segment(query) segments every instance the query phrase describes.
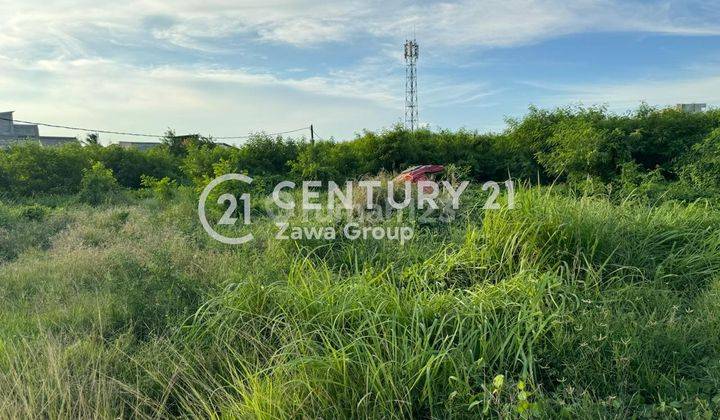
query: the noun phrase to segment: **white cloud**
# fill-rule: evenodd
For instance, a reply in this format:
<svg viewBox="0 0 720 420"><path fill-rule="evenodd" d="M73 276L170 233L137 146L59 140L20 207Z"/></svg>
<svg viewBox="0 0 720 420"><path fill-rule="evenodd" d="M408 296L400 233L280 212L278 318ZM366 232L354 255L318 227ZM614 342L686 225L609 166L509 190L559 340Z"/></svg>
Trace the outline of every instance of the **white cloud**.
<svg viewBox="0 0 720 420"><path fill-rule="evenodd" d="M276 87L286 87L311 94L361 100L375 103L379 106L391 107L399 105L396 97L389 88L361 77L355 73L339 72L334 72L327 76L316 76L305 78L281 78L270 73L256 73L235 69L226 69L199 67L160 67L144 71L145 73L159 80L171 80L179 82L205 82L224 83L251 86Z"/></svg>
<svg viewBox="0 0 720 420"><path fill-rule="evenodd" d="M366 126L379 128L389 124L388 115L399 113L399 106L387 92L367 85L361 80L355 85L331 78L283 79L268 73L255 73L197 66L144 68L101 59L43 60L30 64L9 58L0 74L0 110L17 110L16 119L78 125L82 127L161 134L169 126L180 132L199 132L218 136L243 135L257 131L281 131L315 124L322 132L349 136ZM41 132L49 134L75 135L66 131L44 128ZM105 136L117 140L123 136Z"/></svg>
<svg viewBox="0 0 720 420"><path fill-rule="evenodd" d="M720 103L720 77L714 76L701 77L676 80L652 80L617 83L580 84L574 85L552 84L532 82L526 84L551 92L540 101L540 105L548 106L555 104L580 103L588 105L597 104L606 104L610 109L620 112L637 107L640 103L645 102L657 106L670 106L680 103L701 103L716 104Z"/></svg>
<svg viewBox="0 0 720 420"><path fill-rule="evenodd" d="M435 79L428 80L429 87L424 89L420 102L422 107L439 108L456 106L457 105L466 105L479 102L484 99L500 93L502 89L492 89L485 83L468 82L462 83L450 83Z"/></svg>
<svg viewBox="0 0 720 420"><path fill-rule="evenodd" d="M711 2L679 1L640 2L636 1L580 0L573 1L559 0L459 0L461 1L428 3L422 6L413 6L389 19L371 22L371 30L379 36L390 35L407 38L413 28L424 42L449 47L504 47L528 44L563 35L592 31L619 31L665 33L692 35L720 34L720 5ZM703 13L688 15L675 5L693 4L704 8Z"/></svg>
<svg viewBox="0 0 720 420"><path fill-rule="evenodd" d="M686 34L720 34L720 7L714 2L668 0L650 3L637 1L601 0L467 0L418 3L406 0L371 1L339 0L333 2L268 0L264 1L190 0L167 2L152 0L131 0L126 2L94 1L86 0L51 2L44 0L24 0L20 5L14 0L0 0L3 16L0 39L4 47L24 48L37 43L52 46L58 51L68 55L80 53L83 42L99 35L94 28L102 28L111 37L147 37L157 41L188 48L209 49L206 41L238 34L245 34L256 40L306 46L327 42L341 41L364 34L396 40L409 35L414 27L419 37L425 41L449 47L477 46L496 47L530 43L560 35L585 31L632 31ZM146 18L165 17L167 23L160 28L145 28ZM687 3L700 9L702 13L691 14L685 11Z"/></svg>

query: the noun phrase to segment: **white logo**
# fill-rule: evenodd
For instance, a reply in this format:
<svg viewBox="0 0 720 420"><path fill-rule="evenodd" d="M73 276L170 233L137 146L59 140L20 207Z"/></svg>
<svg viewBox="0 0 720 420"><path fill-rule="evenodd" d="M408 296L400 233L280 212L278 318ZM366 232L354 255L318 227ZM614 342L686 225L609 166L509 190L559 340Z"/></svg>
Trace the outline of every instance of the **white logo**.
<svg viewBox="0 0 720 420"><path fill-rule="evenodd" d="M468 186L469 180L454 184L447 181L436 182L425 180L415 182L395 179L384 184L379 180L346 181L344 191L336 182L302 181L300 186L290 180L277 183L270 196L264 199L268 220L273 220L278 229L275 240L322 240L333 241L340 237L350 240L396 240L403 244L414 237L414 224L448 223L453 220L460 205L461 196ZM254 180L245 174L231 173L215 178L205 187L199 199L198 207L199 219L204 229L211 237L224 244L233 245L243 244L254 239L252 232L240 237L231 237L221 234L209 224L206 213L206 202L212 191L220 184L227 181L239 181L250 185ZM239 201L242 203L242 224L250 225L250 195L246 193L236 196L230 192L219 195L217 205L229 204L216 225L234 226L239 218L235 216ZM491 191L483 209L493 210L500 209L501 205L497 201L501 188L498 183L490 181L482 184L482 191ZM514 209L514 185L511 179L504 183L508 191L507 208ZM301 199L296 203L296 189L300 190ZM307 224L310 217L315 217L315 224ZM341 220L346 222L344 227L338 227Z"/></svg>
<svg viewBox="0 0 720 420"><path fill-rule="evenodd" d="M208 222L205 209L205 205L208 197L212 190L220 184L226 181L233 180L244 182L248 184L252 183L253 179L243 174L232 173L220 176L209 183L204 189L199 199L198 210L200 221L206 232L213 238L220 242L231 245L236 245L245 243L253 239L253 234L250 233L241 237L227 237L217 232ZM233 215L237 207L237 200L235 196L231 194L222 194L218 200L218 204L229 202L229 206L218 223L222 225L234 225L237 220ZM242 194L239 199L243 202L243 218L244 224L250 224L250 203L248 194Z"/></svg>

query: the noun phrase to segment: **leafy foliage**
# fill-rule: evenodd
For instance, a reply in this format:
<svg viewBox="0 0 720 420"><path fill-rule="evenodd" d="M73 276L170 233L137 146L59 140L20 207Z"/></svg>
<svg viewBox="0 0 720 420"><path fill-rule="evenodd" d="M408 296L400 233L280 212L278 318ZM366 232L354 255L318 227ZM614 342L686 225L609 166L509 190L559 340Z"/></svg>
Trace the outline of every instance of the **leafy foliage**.
<svg viewBox="0 0 720 420"><path fill-rule="evenodd" d="M83 169L89 167L91 160L80 145L70 145L57 148L45 148L36 143L27 142L13 145L5 150L0 150L0 173L6 185L7 192L15 196L28 196L38 194L61 194L74 193L79 190Z"/></svg>
<svg viewBox="0 0 720 420"><path fill-rule="evenodd" d="M141 183L143 187L147 188L153 191L154 194L157 199L162 202L167 202L172 198L177 188L177 183L173 180L167 177L161 179L157 179L146 175L142 175Z"/></svg>
<svg viewBox="0 0 720 420"><path fill-rule="evenodd" d="M65 194L78 192L83 169L89 168L92 162L99 161L112 171L121 187L140 189L143 175L159 179L168 178L182 185L204 186L213 177L226 172L246 173L256 179L258 188L268 188L281 178L333 180L338 181L384 172L395 172L417 164L443 164L469 168L468 177L481 180L514 178L549 183L558 180L572 184L587 183L587 179L606 184L619 182L625 164L633 164L638 174L658 173L663 181L681 180L699 191L717 184L717 147L720 125L720 110L712 110L702 113L688 113L670 109L655 109L644 105L629 115L615 115L600 107L569 107L547 110L531 107L527 115L517 120L508 120L508 128L502 133L481 134L465 130L433 132L425 129L410 132L399 126L376 133L365 131L349 141L327 141L309 142L257 134L239 147L223 145L201 136L178 136L169 130L161 146L145 151L93 144L45 148L35 144L16 145L0 152L0 186L4 195L19 197L37 194Z"/></svg>
<svg viewBox="0 0 720 420"><path fill-rule="evenodd" d="M699 188L717 190L720 186L720 127L711 133L702 141L693 145L691 151L684 157L682 166L679 171L681 178L690 184Z"/></svg>
<svg viewBox="0 0 720 420"><path fill-rule="evenodd" d="M100 204L118 190L118 184L111 169L106 168L101 162L95 162L90 168L84 170L81 182L81 187L78 198L82 201L92 205L96 205Z"/></svg>
<svg viewBox="0 0 720 420"><path fill-rule="evenodd" d="M626 148L623 142L622 133L617 129L612 132L594 126L586 120L567 120L558 124L548 142L551 150L547 153L539 153L538 158L543 167L552 175L563 175L572 180L581 180L585 177L599 177L607 181L613 178L621 163L627 159L622 150Z"/></svg>

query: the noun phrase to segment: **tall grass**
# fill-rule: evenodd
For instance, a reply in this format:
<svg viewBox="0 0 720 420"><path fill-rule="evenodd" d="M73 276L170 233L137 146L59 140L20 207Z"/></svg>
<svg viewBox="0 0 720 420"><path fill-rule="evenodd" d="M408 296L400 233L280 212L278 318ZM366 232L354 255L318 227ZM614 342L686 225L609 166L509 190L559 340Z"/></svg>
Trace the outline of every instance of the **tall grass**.
<svg viewBox="0 0 720 420"><path fill-rule="evenodd" d="M148 200L93 212L79 205L59 212L71 220L57 232L47 234L47 242L22 248L0 265L1 326L0 387L9 390L0 401L1 417L239 417L410 418L549 416L553 417L706 416L720 415L720 211L704 205L614 203L602 198L563 196L548 188L520 190L515 210L470 210L449 227L419 226L414 238L403 246L391 241L274 241L271 221L260 222L258 239L244 247L228 248L209 241L195 221L193 201L181 194L167 204ZM11 220L11 229L23 229L20 221Z"/></svg>

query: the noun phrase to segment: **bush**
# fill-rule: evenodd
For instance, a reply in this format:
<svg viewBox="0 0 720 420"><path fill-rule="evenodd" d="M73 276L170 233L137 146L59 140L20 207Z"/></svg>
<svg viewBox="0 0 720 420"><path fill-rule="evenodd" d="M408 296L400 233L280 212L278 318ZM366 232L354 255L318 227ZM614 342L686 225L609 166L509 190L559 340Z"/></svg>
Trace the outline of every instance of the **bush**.
<svg viewBox="0 0 720 420"><path fill-rule="evenodd" d="M165 177L159 180L150 176L142 175L141 178L141 182L142 186L153 191L154 194L157 199L162 202L167 202L172 198L177 188L177 183L169 178Z"/></svg>
<svg viewBox="0 0 720 420"><path fill-rule="evenodd" d="M117 145L113 145L106 147L93 147L91 153L94 159L104 164L107 168L112 170L120 186L128 188L141 188L141 177L145 175L157 178L169 177L178 178L179 174L178 167L179 161L168 152L166 148L158 147L145 151L124 148Z"/></svg>
<svg viewBox="0 0 720 420"><path fill-rule="evenodd" d="M14 196L27 196L46 193L53 194L72 194L78 191L83 170L88 167L90 162L86 151L79 145L72 144L54 148L43 147L36 143L27 142L14 145L4 151L0 151L0 184L5 183L7 187L7 192Z"/></svg>
<svg viewBox="0 0 720 420"><path fill-rule="evenodd" d="M548 183L558 178L578 181L590 176L598 182L611 183L620 176L620 166L626 163L638 164L641 172L656 171L666 180L674 181L680 178L696 187L717 184L717 142L720 125L720 110L692 114L671 110L659 110L644 106L632 114L617 116L600 107L568 107L551 110L542 110L532 107L522 119L508 121L508 128L501 134L480 134L461 129L457 131L423 129L411 132L400 126L378 132L363 132L350 141L319 141L314 143L260 134L252 136L245 144L236 148L217 144L204 137L167 135L165 144L145 152L113 146L108 147L71 145L53 148L27 143L0 150L0 195L18 197L42 194L70 194L79 192L83 171L96 161L111 169L121 187L140 188L143 174L158 179L168 178L181 184L188 180L196 186L203 186L221 170L248 174L270 182L290 174L296 178L341 181L382 172L395 172L417 164L451 164L471 168L467 176L483 180L502 180L508 177Z"/></svg>
<svg viewBox="0 0 720 420"><path fill-rule="evenodd" d="M106 168L101 162L95 162L90 169L84 170L81 183L81 189L79 195L79 199L84 202L93 205L97 205L101 203L117 191L119 187L111 169Z"/></svg>
<svg viewBox="0 0 720 420"><path fill-rule="evenodd" d="M585 120L567 120L559 124L547 142L552 148L551 152L539 154L539 160L549 173L553 175L564 175L570 180L580 180L588 176L595 177L608 181L615 177L616 170L621 162L626 159L623 149L622 134L618 129L612 132L594 127L591 123Z"/></svg>
<svg viewBox="0 0 720 420"><path fill-rule="evenodd" d="M720 128L716 129L701 142L694 145L691 150L683 159L683 165L679 168L680 178L697 188L707 190L716 190L720 184Z"/></svg>
<svg viewBox="0 0 720 420"><path fill-rule="evenodd" d="M236 155L239 153L238 149L232 148L216 147L209 145L190 145L187 149L187 154L181 163L181 168L186 177L197 186L204 185L215 176L214 165L222 161L237 161Z"/></svg>
<svg viewBox="0 0 720 420"><path fill-rule="evenodd" d="M693 145L701 141L714 129L718 127L720 110L712 110L701 113L690 113L672 109L655 109L645 105L640 107L633 115L622 118L609 119L608 122L621 127L627 134L633 160L640 164L647 170L652 170L659 167L665 171L671 171L678 158L688 152Z"/></svg>
<svg viewBox="0 0 720 420"><path fill-rule="evenodd" d="M20 213L21 217L27 220L34 221L39 221L43 220L49 211L49 208L37 204L33 204L35 205L26 206L21 209Z"/></svg>

